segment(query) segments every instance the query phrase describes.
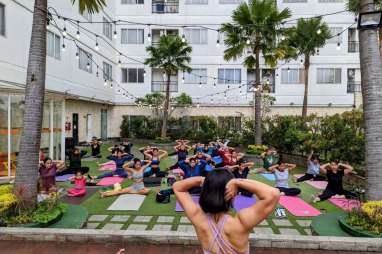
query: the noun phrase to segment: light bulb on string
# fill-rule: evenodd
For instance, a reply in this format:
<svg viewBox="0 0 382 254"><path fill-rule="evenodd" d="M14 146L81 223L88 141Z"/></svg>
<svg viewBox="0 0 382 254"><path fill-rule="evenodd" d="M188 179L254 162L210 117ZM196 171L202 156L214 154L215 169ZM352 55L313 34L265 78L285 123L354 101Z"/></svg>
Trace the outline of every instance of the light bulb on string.
<svg viewBox="0 0 382 254"><path fill-rule="evenodd" d="M104 86L107 86L107 81L108 80L104 79Z"/></svg>
<svg viewBox="0 0 382 254"><path fill-rule="evenodd" d="M47 19L46 28L48 31L50 23L50 19L48 17Z"/></svg>
<svg viewBox="0 0 382 254"><path fill-rule="evenodd" d="M290 67L288 66L287 71L289 74L290 70Z"/></svg>
<svg viewBox="0 0 382 254"><path fill-rule="evenodd" d="M216 47L219 48L220 46L220 40L218 38L216 42Z"/></svg>
<svg viewBox="0 0 382 254"><path fill-rule="evenodd" d="M182 34L182 36L181 40L183 43L186 42L185 34Z"/></svg>
<svg viewBox="0 0 382 254"><path fill-rule="evenodd" d="M98 68L99 68L97 64L96 77L99 77L99 73Z"/></svg>
<svg viewBox="0 0 382 254"><path fill-rule="evenodd" d="M318 35L321 34L321 29L318 29L317 32Z"/></svg>
<svg viewBox="0 0 382 254"><path fill-rule="evenodd" d="M62 49L61 47L62 52L65 52L66 50L65 40L65 36L63 36L63 40Z"/></svg>
<svg viewBox="0 0 382 254"><path fill-rule="evenodd" d="M113 88L113 84L114 83L110 82L110 88Z"/></svg>
<svg viewBox="0 0 382 254"><path fill-rule="evenodd" d="M147 37L148 42L151 42L151 35L150 31L151 33L150 29L150 25L148 25L148 29L149 31Z"/></svg>
<svg viewBox="0 0 382 254"><path fill-rule="evenodd" d="M300 61L300 62L302 66L304 66L304 62L302 58Z"/></svg>
<svg viewBox="0 0 382 254"><path fill-rule="evenodd" d="M66 18L64 18L64 22L63 33L62 31L63 36L67 36L66 20Z"/></svg>
<svg viewBox="0 0 382 254"><path fill-rule="evenodd" d="M247 46L248 45L251 43L250 39L247 39L246 42Z"/></svg>
<svg viewBox="0 0 382 254"><path fill-rule="evenodd" d="M118 61L118 67L121 68L122 67L122 63L120 59Z"/></svg>
<svg viewBox="0 0 382 254"><path fill-rule="evenodd" d="M80 33L79 28L80 30L79 25L79 21L77 21L77 28L76 37L78 41L80 38Z"/></svg>
<svg viewBox="0 0 382 254"><path fill-rule="evenodd" d="M203 87L202 86L202 83L200 81L199 83L199 88Z"/></svg>
<svg viewBox="0 0 382 254"><path fill-rule="evenodd" d="M89 71L90 67L90 63L88 61L86 67Z"/></svg>
<svg viewBox="0 0 382 254"><path fill-rule="evenodd" d="M76 59L78 60L79 59L79 55L78 50L75 55Z"/></svg>
<svg viewBox="0 0 382 254"><path fill-rule="evenodd" d="M116 39L117 39L118 35L117 36L116 22L117 21L112 22L114 23L114 27L113 38Z"/></svg>
<svg viewBox="0 0 382 254"><path fill-rule="evenodd" d="M336 51L337 49L338 51L342 49L341 48L340 42L338 42L336 47Z"/></svg>
<svg viewBox="0 0 382 254"><path fill-rule="evenodd" d="M99 50L98 37L98 35L96 35L96 41L94 49L97 51Z"/></svg>
<svg viewBox="0 0 382 254"><path fill-rule="evenodd" d="M286 39L284 35L281 36L281 41L284 41Z"/></svg>
<svg viewBox="0 0 382 254"><path fill-rule="evenodd" d="M146 74L146 70L143 71L143 75L145 78Z"/></svg>

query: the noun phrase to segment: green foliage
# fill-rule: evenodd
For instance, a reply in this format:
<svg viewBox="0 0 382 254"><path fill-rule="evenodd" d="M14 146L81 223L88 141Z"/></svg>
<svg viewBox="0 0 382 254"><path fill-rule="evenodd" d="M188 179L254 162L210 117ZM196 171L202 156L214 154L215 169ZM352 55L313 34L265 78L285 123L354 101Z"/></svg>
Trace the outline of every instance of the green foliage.
<svg viewBox="0 0 382 254"><path fill-rule="evenodd" d="M363 168L365 149L364 124L362 112L358 111L354 111L330 116L320 117L312 115L303 120L301 116L275 116L267 119L264 123L264 130L263 134L265 143L276 148L282 152L287 153L292 153L304 155L308 154L312 150L321 155L321 159L328 161L334 159L338 159L352 164L359 173L364 174L361 170Z"/></svg>
<svg viewBox="0 0 382 254"><path fill-rule="evenodd" d="M265 152L268 147L265 145L248 145L247 153L251 154L260 155L264 152Z"/></svg>
<svg viewBox="0 0 382 254"><path fill-rule="evenodd" d="M82 13L86 11L90 13L92 13L99 12L102 8L106 6L106 0L78 0L80 13ZM72 4L74 4L76 1L77 0L72 0Z"/></svg>
<svg viewBox="0 0 382 254"><path fill-rule="evenodd" d="M128 138L130 135L130 125L129 116L124 115L124 116L121 117L123 118L120 128L120 137L123 138Z"/></svg>
<svg viewBox="0 0 382 254"><path fill-rule="evenodd" d="M185 93L181 93L180 95L171 99L171 103L174 108L179 107L186 107L191 106L193 102L191 97Z"/></svg>
<svg viewBox="0 0 382 254"><path fill-rule="evenodd" d="M377 234L382 234L382 201L369 201L361 205L361 209L354 209L350 212L347 220L349 224L361 230L365 230Z"/></svg>

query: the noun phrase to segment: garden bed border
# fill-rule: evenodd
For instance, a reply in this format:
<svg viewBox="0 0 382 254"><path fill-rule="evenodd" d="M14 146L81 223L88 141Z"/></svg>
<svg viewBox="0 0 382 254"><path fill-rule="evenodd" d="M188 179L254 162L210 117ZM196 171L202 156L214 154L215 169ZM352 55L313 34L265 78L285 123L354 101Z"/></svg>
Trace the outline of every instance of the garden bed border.
<svg viewBox="0 0 382 254"><path fill-rule="evenodd" d="M195 233L185 233L170 231L149 231L127 230L118 230L74 229L26 228L0 228L0 240L9 241L9 240L18 241L45 241L93 243L121 243L136 242L144 244L187 245L191 245L200 246ZM254 234L250 234L250 244L252 248L278 248L319 250L342 251L353 251L354 253L369 252L373 252L382 253L382 238L365 238L343 237L312 236L278 235Z"/></svg>

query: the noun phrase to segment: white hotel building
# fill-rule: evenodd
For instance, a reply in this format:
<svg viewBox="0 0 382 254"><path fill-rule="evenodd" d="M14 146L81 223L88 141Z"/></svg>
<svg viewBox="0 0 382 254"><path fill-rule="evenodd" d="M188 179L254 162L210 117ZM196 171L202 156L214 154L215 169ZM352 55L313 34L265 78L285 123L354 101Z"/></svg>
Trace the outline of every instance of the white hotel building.
<svg viewBox="0 0 382 254"><path fill-rule="evenodd" d="M200 28L202 26L217 29L221 23L229 22L232 11L238 6L239 0L108 0L108 6L100 13L79 15L78 6L71 6L71 0L52 1L48 3L61 16L85 22L95 22L81 25L98 35L99 51L94 49L96 39L95 35L80 28L80 37L76 45L64 38L52 21L49 27L47 46L46 99L44 113L42 145L54 158L62 158L64 149L60 149L67 136L81 142L95 135L104 139L119 136L119 128L123 115L149 115L151 110L135 107L133 99L118 94L118 84L137 98L154 91L162 91L164 83L162 73L141 64L147 56L146 47L157 42L161 34L184 34L193 49L191 65L197 75L215 77L225 80L185 75L185 83L182 82L183 73L173 78L171 87L173 97L184 92L194 98L195 103L200 103L200 108L179 109L176 115L251 116L252 110L248 103L253 99L249 86L227 92L227 101L223 94L205 97L199 100L195 98L226 90L229 84L232 89L255 79L254 72L243 67L241 61L227 63L223 59L223 36L220 35L220 47L216 47L217 32ZM25 82L32 18L33 0L0 0L0 177L13 173L8 164L16 159L21 131ZM359 89L360 79L357 34L355 25L330 41L311 61L309 96L309 109L311 113L330 114L347 110L360 103L358 94L353 92ZM274 71L262 64L262 79L270 82L271 94L277 99L272 108L272 114L300 114L303 97L303 84L300 59L288 63L280 62L280 67ZM345 0L278 0L277 4L280 9L288 7L292 12L293 18L308 17L345 10ZM335 35L354 23L354 15L346 12L323 17ZM77 25L53 15L57 25L62 29L66 27L69 38L76 38ZM114 20L130 21L116 26L100 22ZM114 87L104 86L104 79L113 80ZM112 38L115 29L117 33L117 39ZM121 57L118 51L131 58ZM87 56L92 58L90 65ZM339 41L341 48L336 49ZM79 52L78 60L75 52ZM66 50L62 51L63 43Z"/></svg>

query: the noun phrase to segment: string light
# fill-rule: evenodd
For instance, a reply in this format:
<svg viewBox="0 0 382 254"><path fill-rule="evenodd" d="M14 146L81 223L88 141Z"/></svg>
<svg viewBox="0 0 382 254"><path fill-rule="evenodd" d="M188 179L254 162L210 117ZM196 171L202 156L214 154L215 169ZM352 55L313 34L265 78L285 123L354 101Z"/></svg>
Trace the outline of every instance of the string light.
<svg viewBox="0 0 382 254"><path fill-rule="evenodd" d="M50 19L48 17L47 19L46 28L48 31L50 23Z"/></svg>
<svg viewBox="0 0 382 254"><path fill-rule="evenodd" d="M62 52L65 52L66 50L65 40L65 36L63 36L63 40L62 49L61 47Z"/></svg>
<svg viewBox="0 0 382 254"><path fill-rule="evenodd" d="M251 43L250 39L247 39L246 42L247 46L248 45Z"/></svg>
<svg viewBox="0 0 382 254"><path fill-rule="evenodd" d="M286 39L284 35L281 36L281 41L284 41Z"/></svg>
<svg viewBox="0 0 382 254"><path fill-rule="evenodd" d="M108 80L104 79L104 86L107 86L107 81Z"/></svg>
<svg viewBox="0 0 382 254"><path fill-rule="evenodd" d="M63 33L62 31L63 36L65 36L66 38L67 34L66 22L66 18L64 18L64 24Z"/></svg>
<svg viewBox="0 0 382 254"><path fill-rule="evenodd" d="M97 51L99 50L98 37L98 35L96 35L96 41L94 49Z"/></svg>
<svg viewBox="0 0 382 254"><path fill-rule="evenodd" d="M151 33L150 29L150 25L148 25L148 29L149 31L147 37L148 42L151 42L151 35L150 31Z"/></svg>
<svg viewBox="0 0 382 254"><path fill-rule="evenodd" d="M340 42L338 42L336 48L336 50L341 50L341 47Z"/></svg>
<svg viewBox="0 0 382 254"><path fill-rule="evenodd" d="M143 75L145 78L146 74L146 70L143 71Z"/></svg>
<svg viewBox="0 0 382 254"><path fill-rule="evenodd" d="M80 31L79 25L79 21L77 21L77 28L76 37L78 41L80 38L80 33L79 29Z"/></svg>
<svg viewBox="0 0 382 254"><path fill-rule="evenodd" d="M318 35L321 34L321 29L318 29L317 32Z"/></svg>
<svg viewBox="0 0 382 254"><path fill-rule="evenodd" d="M290 73L290 67L288 65L287 72Z"/></svg>
<svg viewBox="0 0 382 254"><path fill-rule="evenodd" d="M118 61L118 67L121 68L122 67L122 63L120 59Z"/></svg>
<svg viewBox="0 0 382 254"><path fill-rule="evenodd" d="M217 36L216 47L219 48L220 46L220 32L221 31L217 30Z"/></svg>
<svg viewBox="0 0 382 254"><path fill-rule="evenodd" d="M88 61L86 67L89 71L91 65L90 64Z"/></svg>
<svg viewBox="0 0 382 254"><path fill-rule="evenodd" d="M113 38L116 39L117 39L118 35L117 36L116 22L115 20L114 23L114 27Z"/></svg>

